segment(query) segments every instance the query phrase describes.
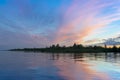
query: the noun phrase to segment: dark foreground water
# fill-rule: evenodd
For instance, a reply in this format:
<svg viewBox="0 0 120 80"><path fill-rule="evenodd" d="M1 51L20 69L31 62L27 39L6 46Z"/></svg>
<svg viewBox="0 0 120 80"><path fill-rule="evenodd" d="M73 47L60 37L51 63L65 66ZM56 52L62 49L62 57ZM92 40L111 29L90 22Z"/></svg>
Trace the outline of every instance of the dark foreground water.
<svg viewBox="0 0 120 80"><path fill-rule="evenodd" d="M13 52L1 51L0 54L0 80L120 80L120 54L118 53L89 53L71 54L60 54L44 53L20 52Z"/></svg>

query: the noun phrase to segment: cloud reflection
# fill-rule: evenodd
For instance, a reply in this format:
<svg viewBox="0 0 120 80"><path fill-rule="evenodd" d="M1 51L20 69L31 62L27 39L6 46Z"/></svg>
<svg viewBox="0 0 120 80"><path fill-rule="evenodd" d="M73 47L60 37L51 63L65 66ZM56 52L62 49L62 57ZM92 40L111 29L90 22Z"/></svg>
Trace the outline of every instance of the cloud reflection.
<svg viewBox="0 0 120 80"><path fill-rule="evenodd" d="M82 62L82 61L75 62L71 59L66 58L68 59L61 58L58 60L56 60L55 65L60 69L59 74L65 78L67 80L110 80L109 76L105 73L101 73L96 71L96 70L91 68L91 66L95 66L86 62Z"/></svg>

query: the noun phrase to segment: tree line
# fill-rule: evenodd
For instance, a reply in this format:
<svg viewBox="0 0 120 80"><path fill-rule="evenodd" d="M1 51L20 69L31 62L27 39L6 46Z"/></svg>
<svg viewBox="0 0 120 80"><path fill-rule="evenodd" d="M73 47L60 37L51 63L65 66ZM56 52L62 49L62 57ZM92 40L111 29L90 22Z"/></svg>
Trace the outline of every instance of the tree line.
<svg viewBox="0 0 120 80"><path fill-rule="evenodd" d="M12 49L9 51L28 51L41 52L45 52L60 53L78 53L89 52L87 53L94 52L120 52L120 47L116 47L115 45L112 47L107 47L107 45L103 46L105 47L99 46L84 46L81 44L77 44L75 43L71 46L67 46L69 47L63 46L58 45L60 44L49 46L51 47L41 48L31 48L17 49Z"/></svg>

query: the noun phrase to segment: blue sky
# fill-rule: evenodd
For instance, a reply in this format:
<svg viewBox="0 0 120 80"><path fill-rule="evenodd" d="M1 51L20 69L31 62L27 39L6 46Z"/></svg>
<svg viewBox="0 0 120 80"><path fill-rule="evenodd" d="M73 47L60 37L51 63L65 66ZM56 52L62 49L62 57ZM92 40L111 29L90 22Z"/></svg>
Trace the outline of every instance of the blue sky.
<svg viewBox="0 0 120 80"><path fill-rule="evenodd" d="M120 0L115 1L113 0L0 0L0 48L3 49L15 48L34 47L44 47L49 46L52 44L60 43L58 44L63 45L72 45L73 43L84 44L84 45L100 43L108 43L105 41L107 41L111 38L115 39L119 37L120 31L119 33L120 27L119 28L120 22ZM117 40L112 40L111 44L115 42ZM117 44L119 45L118 40Z"/></svg>

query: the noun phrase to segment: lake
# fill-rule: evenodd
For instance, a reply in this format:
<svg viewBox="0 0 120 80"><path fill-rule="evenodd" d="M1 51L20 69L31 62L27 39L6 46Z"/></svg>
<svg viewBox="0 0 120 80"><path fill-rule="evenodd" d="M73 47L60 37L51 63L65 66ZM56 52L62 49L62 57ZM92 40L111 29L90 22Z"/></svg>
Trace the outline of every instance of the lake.
<svg viewBox="0 0 120 80"><path fill-rule="evenodd" d="M120 80L120 54L118 53L81 53L77 54L73 53L68 53L64 54L64 53L59 54L55 53L43 53L37 52L39 53L29 52L15 52L5 51L1 51L0 54L0 80Z"/></svg>

